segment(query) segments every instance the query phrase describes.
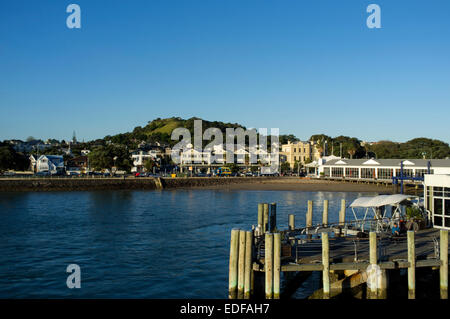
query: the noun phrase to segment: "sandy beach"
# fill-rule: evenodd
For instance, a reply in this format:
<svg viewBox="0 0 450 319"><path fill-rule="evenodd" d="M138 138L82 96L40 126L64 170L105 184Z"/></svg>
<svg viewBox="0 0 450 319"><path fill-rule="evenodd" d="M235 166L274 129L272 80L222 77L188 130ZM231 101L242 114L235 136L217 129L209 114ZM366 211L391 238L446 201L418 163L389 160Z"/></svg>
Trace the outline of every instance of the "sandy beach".
<svg viewBox="0 0 450 319"><path fill-rule="evenodd" d="M277 178L279 179L261 180L257 182L253 181L219 185L198 186L197 188L205 189L250 190L260 190L283 191L319 191L342 192L372 192L393 193L393 188L390 184L387 188L384 184L377 185L375 184L370 184L343 182L336 181L318 180L295 178Z"/></svg>

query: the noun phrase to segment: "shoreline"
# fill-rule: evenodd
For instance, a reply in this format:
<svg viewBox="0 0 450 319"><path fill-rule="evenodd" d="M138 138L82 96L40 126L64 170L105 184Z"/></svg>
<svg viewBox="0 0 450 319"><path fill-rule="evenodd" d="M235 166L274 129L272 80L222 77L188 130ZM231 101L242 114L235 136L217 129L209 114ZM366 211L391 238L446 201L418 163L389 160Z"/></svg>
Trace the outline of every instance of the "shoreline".
<svg viewBox="0 0 450 319"><path fill-rule="evenodd" d="M82 191L105 190L155 190L159 189L166 190L187 189L220 190L240 190L295 191L318 191L341 192L371 192L394 193L393 185L378 184L372 183L368 184L362 183L353 183L346 181L317 180L304 178L282 177L211 177L205 178L201 177L175 178L132 178L20 178L0 179L0 192L37 192L60 191Z"/></svg>

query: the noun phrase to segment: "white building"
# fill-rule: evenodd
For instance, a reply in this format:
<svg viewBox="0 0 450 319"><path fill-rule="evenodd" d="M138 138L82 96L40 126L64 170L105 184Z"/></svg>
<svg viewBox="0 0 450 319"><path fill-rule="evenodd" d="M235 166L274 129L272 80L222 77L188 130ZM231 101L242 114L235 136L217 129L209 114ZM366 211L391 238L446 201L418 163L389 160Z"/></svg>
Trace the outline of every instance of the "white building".
<svg viewBox="0 0 450 319"><path fill-rule="evenodd" d="M48 172L52 174L57 174L63 172L65 168L64 163L63 156L55 155L42 155L37 159L36 164L36 171L39 172Z"/></svg>
<svg viewBox="0 0 450 319"><path fill-rule="evenodd" d="M418 159L335 159L330 160L319 166L317 173L317 177L322 177L336 179L349 179L372 180L381 180L392 181L393 177L400 177L401 163L403 163L403 176L412 177L422 177L428 173L428 166L430 163L430 174L450 174L450 159L434 159L430 160Z"/></svg>
<svg viewBox="0 0 450 319"><path fill-rule="evenodd" d="M140 172L144 171L144 167L145 163L148 159L150 159L154 161L158 161L159 160L159 156L161 156L161 152L157 150L151 150L149 151L140 151L132 153L133 166L131 170L131 172Z"/></svg>
<svg viewBox="0 0 450 319"><path fill-rule="evenodd" d="M432 221L435 228L438 228L450 230L450 175L430 175L426 174L424 177L424 202L425 208L431 212L432 216Z"/></svg>

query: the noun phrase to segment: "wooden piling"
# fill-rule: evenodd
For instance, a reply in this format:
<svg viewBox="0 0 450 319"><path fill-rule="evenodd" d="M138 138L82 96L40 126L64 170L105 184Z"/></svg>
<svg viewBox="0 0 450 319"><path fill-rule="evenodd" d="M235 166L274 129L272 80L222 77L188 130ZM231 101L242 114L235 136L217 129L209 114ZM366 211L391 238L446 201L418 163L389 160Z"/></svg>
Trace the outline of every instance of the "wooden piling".
<svg viewBox="0 0 450 319"><path fill-rule="evenodd" d="M414 235L414 231L408 231L407 234L408 257L408 261L409 265L408 270L408 299L415 299L415 290L416 286L415 279L415 248Z"/></svg>
<svg viewBox="0 0 450 319"><path fill-rule="evenodd" d="M276 233L272 236L274 236L274 240L273 267L273 298L276 299L280 299L280 281L281 259L281 235L280 233Z"/></svg>
<svg viewBox="0 0 450 319"><path fill-rule="evenodd" d="M246 233L244 230L240 230L239 233L239 237L238 268L238 299L243 299L244 297L245 272L245 259L246 237Z"/></svg>
<svg viewBox="0 0 450 319"><path fill-rule="evenodd" d="M376 299L377 297L377 269L378 265L377 264L377 237L376 232L370 232L369 235L369 261L371 269L368 280L368 284L367 295L368 299Z"/></svg>
<svg viewBox="0 0 450 319"><path fill-rule="evenodd" d="M313 201L309 200L308 201L308 205L306 217L306 227L310 228L311 227L312 227L313 206Z"/></svg>
<svg viewBox="0 0 450 319"><path fill-rule="evenodd" d="M237 292L238 270L238 259L239 237L239 229L232 229L231 233L230 248L229 271L229 299L237 299Z"/></svg>
<svg viewBox="0 0 450 319"><path fill-rule="evenodd" d="M245 251L245 268L244 273L245 271L244 286L244 299L250 299L251 293L251 285L253 269L252 270L253 262L252 258L253 244L253 235L251 231L247 231L246 234L246 239L245 244L246 242Z"/></svg>
<svg viewBox="0 0 450 319"><path fill-rule="evenodd" d="M385 269L381 269L378 277L377 288L377 299L386 299L387 297L388 279L387 275L387 270Z"/></svg>
<svg viewBox="0 0 450 319"><path fill-rule="evenodd" d="M273 234L269 233L265 233L265 256L264 260L265 280L265 293L266 299L272 299L273 295Z"/></svg>
<svg viewBox="0 0 450 319"><path fill-rule="evenodd" d="M327 232L323 232L325 233L322 233L322 259L323 269L322 273L323 283L323 299L329 299L330 297L330 279L329 258L329 237Z"/></svg>
<svg viewBox="0 0 450 319"><path fill-rule="evenodd" d="M273 233L274 232L276 231L276 203L271 203L270 206L270 210L269 227L269 231Z"/></svg>
<svg viewBox="0 0 450 319"><path fill-rule="evenodd" d="M346 201L347 200L343 199L341 201L341 206L339 214L339 223L340 225L344 225L345 224L346 212Z"/></svg>
<svg viewBox="0 0 450 319"><path fill-rule="evenodd" d="M295 216L294 214L290 214L288 215L289 221L289 230L294 230L295 228Z"/></svg>
<svg viewBox="0 0 450 319"><path fill-rule="evenodd" d="M325 227L328 225L328 210L329 204L328 200L324 200L323 206L323 210L322 223Z"/></svg>
<svg viewBox="0 0 450 319"><path fill-rule="evenodd" d="M263 230L263 219L264 221L263 212L263 203L259 203L258 206L258 222L257 227L258 225L261 231Z"/></svg>
<svg viewBox="0 0 450 319"><path fill-rule="evenodd" d="M266 233L268 231L269 217L269 204L267 203L263 203L263 233Z"/></svg>
<svg viewBox="0 0 450 319"><path fill-rule="evenodd" d="M443 299L448 299L448 231L446 230L440 230L440 259L441 263L440 270L440 298Z"/></svg>

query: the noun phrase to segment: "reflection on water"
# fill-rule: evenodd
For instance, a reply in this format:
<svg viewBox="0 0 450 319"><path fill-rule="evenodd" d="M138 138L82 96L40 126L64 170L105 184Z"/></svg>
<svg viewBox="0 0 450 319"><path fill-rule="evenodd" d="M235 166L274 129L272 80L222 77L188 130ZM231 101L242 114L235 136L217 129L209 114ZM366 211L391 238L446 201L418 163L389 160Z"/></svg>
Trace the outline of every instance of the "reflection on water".
<svg viewBox="0 0 450 319"><path fill-rule="evenodd" d="M288 214L296 213L296 225L304 224L308 200L314 200L315 212L321 212L324 198L329 200L329 222L337 222L342 197L349 202L362 194L355 193L280 191L175 190L171 191L115 191L36 193L0 193L0 298L50 298L54 297L103 298L227 298L229 243L230 230L235 227L249 229L257 220L257 203L262 202L277 202L278 228L285 228L288 224ZM67 289L65 268L73 262L81 267L81 289ZM313 219L317 223L321 222L321 213L316 213Z"/></svg>

